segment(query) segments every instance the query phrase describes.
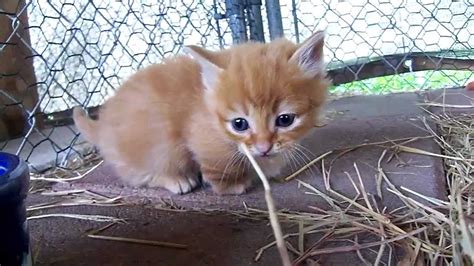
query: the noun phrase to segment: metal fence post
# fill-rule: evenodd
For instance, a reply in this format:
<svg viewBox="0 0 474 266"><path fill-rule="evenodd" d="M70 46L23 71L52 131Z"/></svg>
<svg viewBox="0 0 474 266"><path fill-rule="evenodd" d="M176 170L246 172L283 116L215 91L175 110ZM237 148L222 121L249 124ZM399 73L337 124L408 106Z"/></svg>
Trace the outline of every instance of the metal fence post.
<svg viewBox="0 0 474 266"><path fill-rule="evenodd" d="M261 42L265 42L262 18L261 10L262 2L261 0L247 0L247 11L249 27L250 37L251 40L255 40Z"/></svg>
<svg viewBox="0 0 474 266"><path fill-rule="evenodd" d="M266 8L269 27L269 31L271 40L278 38L283 36L283 31L282 20L280 4L279 0L266 0Z"/></svg>
<svg viewBox="0 0 474 266"><path fill-rule="evenodd" d="M41 101L37 89L37 80L33 63L33 57L34 53L31 48L31 42L30 33L28 29L29 20L26 1L22 0L0 0L0 111L0 142L6 140L15 138L21 136L33 127L41 129L43 126L38 102Z"/></svg>
<svg viewBox="0 0 474 266"><path fill-rule="evenodd" d="M229 27L231 28L233 40L234 43L239 43L244 42L248 40L246 29L245 16L245 9L244 0L225 0L226 10L226 16L229 21Z"/></svg>
<svg viewBox="0 0 474 266"><path fill-rule="evenodd" d="M300 36L298 23L297 10L296 0L292 0L292 9L293 21L295 33L296 41L298 43L300 43Z"/></svg>

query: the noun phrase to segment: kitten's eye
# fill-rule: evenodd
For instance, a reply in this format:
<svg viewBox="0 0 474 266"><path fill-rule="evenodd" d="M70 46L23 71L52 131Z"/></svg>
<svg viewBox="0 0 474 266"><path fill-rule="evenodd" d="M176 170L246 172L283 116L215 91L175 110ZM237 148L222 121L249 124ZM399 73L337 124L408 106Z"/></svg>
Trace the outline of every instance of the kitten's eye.
<svg viewBox="0 0 474 266"><path fill-rule="evenodd" d="M231 121L232 125L233 128L237 131L244 131L248 129L249 127L247 120L243 118L236 118Z"/></svg>
<svg viewBox="0 0 474 266"><path fill-rule="evenodd" d="M295 118L295 114L281 114L283 115L279 115L276 120L276 126L279 127L288 127L293 124Z"/></svg>

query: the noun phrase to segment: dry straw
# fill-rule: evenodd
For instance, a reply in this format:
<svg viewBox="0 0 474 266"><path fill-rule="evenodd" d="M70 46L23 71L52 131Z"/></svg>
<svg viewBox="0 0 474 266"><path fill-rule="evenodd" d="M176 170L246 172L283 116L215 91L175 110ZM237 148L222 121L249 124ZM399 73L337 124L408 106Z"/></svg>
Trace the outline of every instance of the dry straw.
<svg viewBox="0 0 474 266"><path fill-rule="evenodd" d="M263 172L245 144L242 144L241 147L247 157L256 171L263 185L265 192L265 197L267 205L269 216L270 222L273 230L277 245L282 261L283 265L287 266L291 265L287 249L282 234L282 232L276 212L275 205L271 193L271 189L268 181Z"/></svg>

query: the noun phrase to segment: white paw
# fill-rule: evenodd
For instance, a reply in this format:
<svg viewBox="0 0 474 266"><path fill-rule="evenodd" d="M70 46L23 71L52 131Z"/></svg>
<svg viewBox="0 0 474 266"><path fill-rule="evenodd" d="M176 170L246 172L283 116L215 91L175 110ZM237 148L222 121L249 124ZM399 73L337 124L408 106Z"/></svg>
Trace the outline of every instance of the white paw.
<svg viewBox="0 0 474 266"><path fill-rule="evenodd" d="M199 185L199 182L197 178L188 178L179 176L177 177L167 177L165 178L161 177L160 179L153 182L150 182L149 186L152 187L162 187L166 189L175 194L185 194L191 191Z"/></svg>
<svg viewBox="0 0 474 266"><path fill-rule="evenodd" d="M165 188L172 192L176 194L185 194L191 191L198 186L199 182L196 178L188 178L178 177L173 180L167 184L166 183Z"/></svg>
<svg viewBox="0 0 474 266"><path fill-rule="evenodd" d="M230 194L237 195L244 194L247 190L248 186L245 184L239 184L235 185L228 187L225 194Z"/></svg>
<svg viewBox="0 0 474 266"><path fill-rule="evenodd" d="M214 192L220 195L240 195L246 193L247 189L251 186L252 181L249 179L242 183L232 184L220 184L216 183L212 186Z"/></svg>

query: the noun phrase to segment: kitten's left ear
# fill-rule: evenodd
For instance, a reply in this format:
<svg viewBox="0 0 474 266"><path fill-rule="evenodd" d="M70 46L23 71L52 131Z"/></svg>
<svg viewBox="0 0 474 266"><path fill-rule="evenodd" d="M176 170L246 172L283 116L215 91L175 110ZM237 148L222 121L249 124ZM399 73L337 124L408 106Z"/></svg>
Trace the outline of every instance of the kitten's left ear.
<svg viewBox="0 0 474 266"><path fill-rule="evenodd" d="M183 48L184 52L192 56L201 67L201 76L203 84L206 89L211 90L216 87L219 75L222 71L222 68L213 63L209 60L209 56L207 53L208 51L204 49L197 46L185 46Z"/></svg>
<svg viewBox="0 0 474 266"><path fill-rule="evenodd" d="M305 75L312 78L324 73L325 69L324 56L323 52L324 48L325 31L318 31L301 44L299 46L295 52L292 56L289 61L298 65Z"/></svg>

